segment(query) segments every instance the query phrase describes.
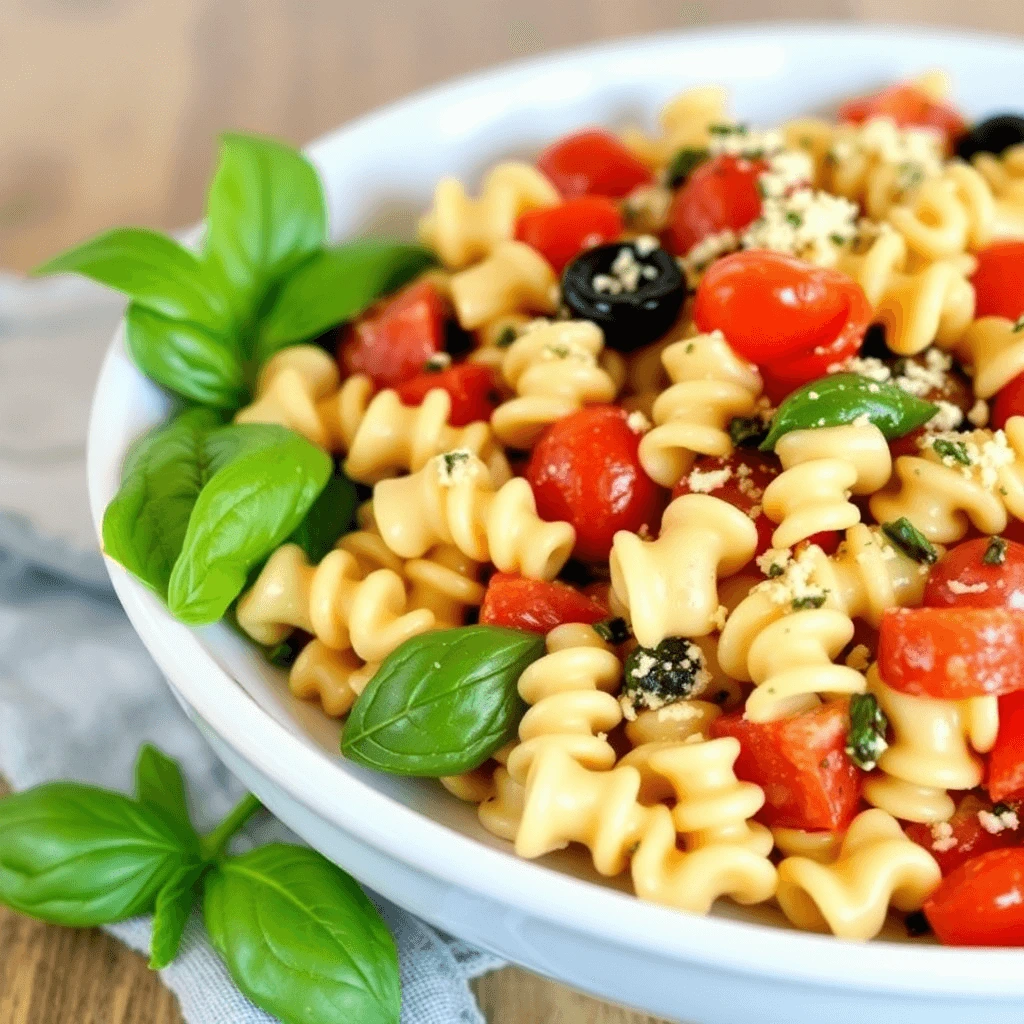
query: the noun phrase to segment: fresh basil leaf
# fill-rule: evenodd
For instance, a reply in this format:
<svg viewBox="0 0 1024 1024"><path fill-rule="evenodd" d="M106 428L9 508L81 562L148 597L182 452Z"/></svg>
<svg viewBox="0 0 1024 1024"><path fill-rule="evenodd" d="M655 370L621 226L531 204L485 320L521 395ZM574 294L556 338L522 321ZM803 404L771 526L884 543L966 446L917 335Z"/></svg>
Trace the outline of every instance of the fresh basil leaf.
<svg viewBox="0 0 1024 1024"><path fill-rule="evenodd" d="M190 820L183 776L177 762L152 745L146 743L140 750L135 767L136 799L144 806L162 815L167 823L188 843L199 840Z"/></svg>
<svg viewBox="0 0 1024 1024"><path fill-rule="evenodd" d="M394 943L378 913L353 879L312 850L275 843L218 864L206 877L204 889L204 920L211 939L238 987L256 1004L286 1024L398 1024L401 1003L397 955Z"/></svg>
<svg viewBox="0 0 1024 1024"><path fill-rule="evenodd" d="M524 709L516 685L524 669L544 653L543 636L484 624L428 633L406 641L385 660L355 704L344 727L341 750L345 756L368 767L396 774L433 777L457 774L477 767L513 736Z"/></svg>
<svg viewBox="0 0 1024 1024"><path fill-rule="evenodd" d="M168 319L188 322L218 331L227 329L230 324L230 315L223 296L214 279L205 273L199 259L190 251L168 236L143 228L118 228L105 233L57 256L36 270L37 274L75 272L124 293L139 307Z"/></svg>
<svg viewBox="0 0 1024 1024"><path fill-rule="evenodd" d="M282 284L261 324L258 353L261 362L286 345L315 337L328 329L353 318L381 296L398 288L434 262L434 254L421 246L381 240L359 240L321 251L295 270Z"/></svg>
<svg viewBox="0 0 1024 1024"><path fill-rule="evenodd" d="M131 302L126 313L125 324L127 349L138 368L153 381L195 403L233 411L241 407L249 398L243 364L233 344L194 323L171 319Z"/></svg>
<svg viewBox="0 0 1024 1024"><path fill-rule="evenodd" d="M927 422L938 412L938 407L904 391L896 385L888 382L876 382L855 373L837 373L812 382L795 391L786 398L777 410L768 435L759 447L764 451L771 451L782 436L794 430L836 426L851 423L865 415L890 441L901 437Z"/></svg>
<svg viewBox="0 0 1024 1024"><path fill-rule="evenodd" d="M854 763L864 771L873 771L880 756L887 748L886 734L888 727L888 720L872 693L853 694L850 703L850 724L845 749L846 753Z"/></svg>
<svg viewBox="0 0 1024 1024"><path fill-rule="evenodd" d="M216 472L200 493L192 512L179 557L173 569L168 586L168 607L180 621L195 625L216 622L242 590L250 570L292 534L330 477L333 467L328 455L299 435L288 431L278 443L244 453Z"/></svg>
<svg viewBox="0 0 1024 1024"><path fill-rule="evenodd" d="M184 930L196 901L196 885L206 869L206 865L194 864L182 868L167 882L157 895L155 903L152 927L149 967L154 970L161 970L173 962L179 951Z"/></svg>
<svg viewBox="0 0 1024 1024"><path fill-rule="evenodd" d="M329 480L321 493L311 506L304 519L289 539L303 549L312 564L316 564L332 550L338 539L350 529L358 502L358 495L355 484L340 472Z"/></svg>
<svg viewBox="0 0 1024 1024"><path fill-rule="evenodd" d="M226 289L238 323L251 326L272 285L320 249L326 241L327 211L322 187L315 168L298 150L275 140L240 134L223 135L220 158L208 195L205 258L230 286Z"/></svg>
<svg viewBox="0 0 1024 1024"><path fill-rule="evenodd" d="M182 867L199 862L198 844L186 844L158 813L125 796L78 784L56 783L17 793L0 801L0 901L18 911L43 920L74 927L88 927L122 920L152 910L157 894Z"/></svg>
<svg viewBox="0 0 1024 1024"><path fill-rule="evenodd" d="M118 562L164 599L172 569L179 554L193 506L209 475L209 461L204 444L210 432L221 425L223 417L210 409L193 409L183 413L169 423L149 433L134 445L126 459L119 490L105 511L102 528L104 552Z"/></svg>

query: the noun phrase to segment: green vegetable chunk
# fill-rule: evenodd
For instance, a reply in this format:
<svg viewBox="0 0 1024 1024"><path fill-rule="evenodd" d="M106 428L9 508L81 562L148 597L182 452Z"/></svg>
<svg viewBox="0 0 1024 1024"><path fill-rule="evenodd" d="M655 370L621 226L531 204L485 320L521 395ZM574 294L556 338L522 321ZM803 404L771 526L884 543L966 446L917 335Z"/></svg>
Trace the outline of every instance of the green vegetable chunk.
<svg viewBox="0 0 1024 1024"><path fill-rule="evenodd" d="M896 521L882 524L882 531L889 540L909 557L918 563L934 564L938 558L938 552L923 534L912 523L907 517L902 517Z"/></svg>
<svg viewBox="0 0 1024 1024"><path fill-rule="evenodd" d="M989 565L1004 565L1008 543L1004 538L997 536L993 536L989 540L982 558L983 563Z"/></svg>
<svg viewBox="0 0 1024 1024"><path fill-rule="evenodd" d="M850 702L850 727L847 738L846 753L863 771L870 771L874 769L881 754L887 749L886 734L889 722L873 694L854 694Z"/></svg>
<svg viewBox="0 0 1024 1024"><path fill-rule="evenodd" d="M711 682L702 650L689 640L677 637L665 638L656 648L636 647L625 661L623 693L635 709L657 709L666 705L699 696Z"/></svg>
<svg viewBox="0 0 1024 1024"><path fill-rule="evenodd" d="M881 431L888 441L894 440L923 425L938 412L938 407L906 392L889 382L876 382L855 373L836 373L808 384L789 395L780 406L773 418L770 431L759 447L764 451L771 451L782 436L791 431L849 424L864 416Z"/></svg>
<svg viewBox="0 0 1024 1024"><path fill-rule="evenodd" d="M343 731L341 750L345 756L368 767L394 774L435 777L457 774L477 767L513 736L523 710L516 683L527 666L544 654L544 638L532 633L483 625L427 633L407 641L387 658L354 705Z"/></svg>
<svg viewBox="0 0 1024 1024"><path fill-rule="evenodd" d="M706 148L684 147L674 153L665 171L665 184L670 188L677 188L685 182L699 165L709 159L710 153Z"/></svg>

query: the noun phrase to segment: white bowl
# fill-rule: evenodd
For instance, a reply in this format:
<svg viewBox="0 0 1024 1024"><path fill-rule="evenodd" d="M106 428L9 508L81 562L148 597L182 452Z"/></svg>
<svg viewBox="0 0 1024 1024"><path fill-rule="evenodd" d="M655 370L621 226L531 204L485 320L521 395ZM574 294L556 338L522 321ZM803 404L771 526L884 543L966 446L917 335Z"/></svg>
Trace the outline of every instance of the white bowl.
<svg viewBox="0 0 1024 1024"><path fill-rule="evenodd" d="M707 920L642 902L590 871L583 860L568 854L526 863L479 827L473 809L449 797L436 782L378 775L343 761L337 751L338 726L289 696L282 677L224 626L194 632L175 622L152 595L111 562L113 584L135 628L185 706L230 768L297 833L371 887L434 924L534 970L587 991L656 1013L711 1024L756 1020L792 1024L828 1019L837 1022L1019 1022L1024 1016L1024 954L1008 950L949 949L899 940L900 928L886 941L858 944L790 931L774 908L727 908ZM630 40L529 61L439 87L355 122L310 147L326 183L336 237L383 226L408 231L412 214L428 206L436 178L451 173L473 181L491 161L513 152L529 153L568 130L592 123L616 125L640 117L651 122L661 103L685 86L715 82L730 86L741 118L769 124L932 68L948 68L955 77L958 103L972 116L1023 106L1024 47L1008 40L948 32L823 25L754 27ZM90 497L96 523L117 487L128 442L166 415L168 400L131 365L118 334L112 343L98 383L88 442Z"/></svg>

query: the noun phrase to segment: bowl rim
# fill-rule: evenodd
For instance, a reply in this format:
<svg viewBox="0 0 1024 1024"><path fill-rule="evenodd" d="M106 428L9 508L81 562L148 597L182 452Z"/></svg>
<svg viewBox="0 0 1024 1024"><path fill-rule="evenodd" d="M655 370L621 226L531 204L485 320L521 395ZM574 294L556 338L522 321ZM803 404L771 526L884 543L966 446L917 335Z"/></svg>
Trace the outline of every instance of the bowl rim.
<svg viewBox="0 0 1024 1024"><path fill-rule="evenodd" d="M369 783L338 770L337 762L267 714L205 649L199 635L173 620L149 591L109 558L103 557L116 592L140 638L179 694L226 743L308 810L369 846L431 877L565 929L668 959L679 959L716 969L813 985L904 995L985 994L994 999L1024 996L1024 979L1019 952L1003 948L967 949L884 941L857 943L752 922L682 913L550 868L478 842L379 792ZM717 29L649 34L561 50L483 70L435 85L368 113L319 138L306 149L313 158L342 139L371 133L391 120L413 117L420 108L452 103L479 90L505 85L561 64L619 57L653 47L820 41L834 45L836 30L864 41L890 39L895 27L846 21L745 22ZM106 397L124 353L122 322L107 349L94 394L87 438L87 470L90 505L97 534L101 536L102 513L115 490L125 445L114 450L104 436L119 419L108 411ZM976 45L996 47L1024 60L1024 43L1004 34L901 25L897 29L905 39L947 46Z"/></svg>

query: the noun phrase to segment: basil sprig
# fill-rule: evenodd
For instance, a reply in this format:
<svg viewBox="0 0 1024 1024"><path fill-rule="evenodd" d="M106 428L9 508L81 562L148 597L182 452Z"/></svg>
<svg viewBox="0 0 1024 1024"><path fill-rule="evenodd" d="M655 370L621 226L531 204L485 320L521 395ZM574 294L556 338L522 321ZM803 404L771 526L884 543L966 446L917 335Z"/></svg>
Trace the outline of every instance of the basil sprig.
<svg viewBox="0 0 1024 1024"><path fill-rule="evenodd" d="M139 754L135 797L69 782L41 786L0 800L0 902L34 918L72 927L90 927L153 913L150 966L160 970L176 959L186 924L199 903L212 941L238 986L252 1001L287 1024L334 1024L341 1019L370 1024L398 1024L401 994L395 945L377 910L349 876L312 850L278 843L235 857L228 852L232 838L261 805L249 795L208 835L200 837L190 822L180 770L175 762L148 745Z"/></svg>
<svg viewBox="0 0 1024 1024"><path fill-rule="evenodd" d="M790 431L844 425L866 416L890 441L903 436L930 420L938 411L938 407L904 391L893 383L877 382L855 373L837 373L809 383L789 395L779 407L772 421L770 431L759 447L764 451L772 451L781 437Z"/></svg>
<svg viewBox="0 0 1024 1024"><path fill-rule="evenodd" d="M204 243L198 254L158 232L136 228L116 228L58 256L36 270L40 274L76 272L124 293L131 300L126 313L126 345L137 366L155 382L197 404L232 411L248 402L260 364L281 347L310 339L358 314L382 294L395 289L433 262L431 253L419 246L385 240L357 241L328 247L326 200L315 168L301 153L278 141L231 133L223 137L220 158L209 192Z"/></svg>
<svg viewBox="0 0 1024 1024"><path fill-rule="evenodd" d="M518 679L527 666L544 653L543 636L484 624L422 634L405 642L384 661L355 704L344 727L341 749L346 757L379 771L403 775L438 777L461 773L476 768L513 736L524 709L517 690Z"/></svg>

